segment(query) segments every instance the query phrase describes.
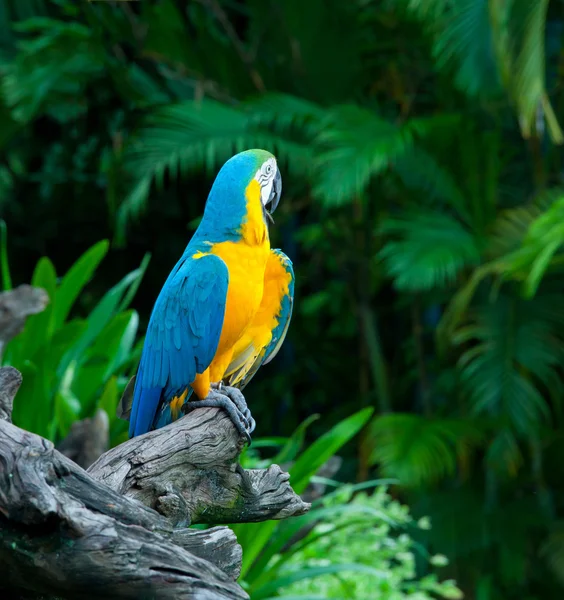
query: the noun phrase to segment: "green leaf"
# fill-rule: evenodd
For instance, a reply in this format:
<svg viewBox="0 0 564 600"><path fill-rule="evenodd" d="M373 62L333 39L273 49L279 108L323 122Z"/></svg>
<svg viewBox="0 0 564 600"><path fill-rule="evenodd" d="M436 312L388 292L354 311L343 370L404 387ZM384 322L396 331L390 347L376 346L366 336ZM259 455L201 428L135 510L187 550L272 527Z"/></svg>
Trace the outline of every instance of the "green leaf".
<svg viewBox="0 0 564 600"><path fill-rule="evenodd" d="M10 273L7 249L7 227L4 220L0 218L0 268L2 272L2 288L4 292L12 289L12 285Z"/></svg>
<svg viewBox="0 0 564 600"><path fill-rule="evenodd" d="M493 303L482 303L473 310L467 324L459 329L454 336L455 343L466 348L459 361L462 384L476 415L485 415L509 422L514 431L523 435L530 435L538 430L549 418L550 412L547 400L542 391L554 378L559 379L558 370L564 355L563 315L554 309L556 297L547 293L528 300L512 297L502 292Z"/></svg>
<svg viewBox="0 0 564 600"><path fill-rule="evenodd" d="M76 261L63 278L57 292L57 304L54 316L55 322L55 327L60 327L67 317L74 303L86 284L90 281L97 267L107 253L110 243L106 240L102 240L93 246L88 250Z"/></svg>
<svg viewBox="0 0 564 600"><path fill-rule="evenodd" d="M108 416L110 424L117 419L116 414L116 409L119 399L119 392L117 382L117 377L113 376L108 379L108 380L98 402L98 408L104 410Z"/></svg>
<svg viewBox="0 0 564 600"><path fill-rule="evenodd" d="M295 582L316 577L327 574L336 574L344 572L353 572L369 574L381 580L389 579L390 574L386 572L366 565L358 564L348 564L333 564L325 566L305 568L285 575L281 575L273 581L253 591L253 600L262 600L281 588L288 586Z"/></svg>
<svg viewBox="0 0 564 600"><path fill-rule="evenodd" d="M151 253L147 252L144 256L139 267L136 271L138 275L129 288L125 294L121 302L118 311L124 311L129 306L136 294L143 278L150 261L151 257Z"/></svg>
<svg viewBox="0 0 564 600"><path fill-rule="evenodd" d="M396 477L402 486L417 487L434 483L444 478L454 475L459 457L482 439L481 431L473 424L462 420L450 419L426 418L418 415L394 413L377 417L370 426L374 441L374 448L371 460L372 464L379 463L383 476Z"/></svg>
<svg viewBox="0 0 564 600"><path fill-rule="evenodd" d="M282 464L294 460L300 451L303 445L306 431L310 424L319 419L319 414L313 414L304 420L298 427L278 454L272 461L275 464Z"/></svg>
<svg viewBox="0 0 564 600"><path fill-rule="evenodd" d="M380 232L393 238L383 246L380 254L389 275L394 278L394 285L399 291L423 291L452 284L461 270L468 266L477 265L480 260L480 253L474 236L469 232L456 220L448 215L417 212L402 217L388 218L380 225Z"/></svg>
<svg viewBox="0 0 564 600"><path fill-rule="evenodd" d="M296 461L290 470L290 478L293 489L299 494L306 488L310 479L328 459L336 453L340 448L357 434L371 417L373 409L368 407L342 421L314 442ZM245 548L241 576L244 579L258 556L265 551L266 546L272 537L278 525L274 520L257 525L237 525L233 528L241 544Z"/></svg>
<svg viewBox="0 0 564 600"><path fill-rule="evenodd" d="M316 165L314 195L329 206L337 206L350 202L363 194L371 178L388 168L391 161L405 153L411 146L414 138L408 127L399 128L370 111L353 105L334 108L317 141L321 148Z"/></svg>
<svg viewBox="0 0 564 600"><path fill-rule="evenodd" d="M72 423L79 419L81 412L81 406L79 400L68 390L63 391L61 390L55 394L55 416L58 435L62 438L66 437L70 430Z"/></svg>
<svg viewBox="0 0 564 600"><path fill-rule="evenodd" d="M316 473L323 464L360 431L372 416L373 408L367 407L340 422L319 438L300 455L290 470L290 477L294 491L299 494L303 492L307 486L310 478Z"/></svg>
<svg viewBox="0 0 564 600"><path fill-rule="evenodd" d="M355 518L369 516L376 520L393 526L397 524L381 511L369 506L354 504L340 504L329 506L322 506L311 510L304 515L279 523L276 532L253 565L252 570L247 573L246 580L251 583L253 592L270 580L291 557L293 548L281 554L283 549L288 546L297 535L311 525L317 523L331 523L340 517L347 516L347 523L344 527L356 524ZM334 530L326 527L316 534L317 541L332 534ZM304 547L310 541L307 537L303 542L300 542L300 547ZM278 555L275 565L271 564L272 559ZM339 488L334 494L340 493Z"/></svg>
<svg viewBox="0 0 564 600"><path fill-rule="evenodd" d="M56 305L56 273L53 265L48 258L42 257L38 263L32 277L31 285L36 287L43 288L47 293L49 297L49 303L43 312L29 317L26 321L24 331L21 335L20 341L21 355L20 359L32 359L37 351L48 343L53 332L53 327L54 323L53 316L54 309Z"/></svg>
<svg viewBox="0 0 564 600"><path fill-rule="evenodd" d="M86 331L74 348L74 356L82 356L86 350L98 336L118 311L120 304L128 289L139 281L143 274L142 269L136 269L127 275L117 284L108 291L99 302L90 314L88 318L88 327Z"/></svg>
<svg viewBox="0 0 564 600"><path fill-rule="evenodd" d="M513 2L515 7L513 21L518 23L515 37L519 40L519 51L515 61L512 81L514 98L518 109L520 126L524 137L529 138L534 131L539 109L543 109L550 135L554 142L560 144L564 142L564 136L549 101L545 85L545 53L546 19L549 0L540 0L530 3Z"/></svg>

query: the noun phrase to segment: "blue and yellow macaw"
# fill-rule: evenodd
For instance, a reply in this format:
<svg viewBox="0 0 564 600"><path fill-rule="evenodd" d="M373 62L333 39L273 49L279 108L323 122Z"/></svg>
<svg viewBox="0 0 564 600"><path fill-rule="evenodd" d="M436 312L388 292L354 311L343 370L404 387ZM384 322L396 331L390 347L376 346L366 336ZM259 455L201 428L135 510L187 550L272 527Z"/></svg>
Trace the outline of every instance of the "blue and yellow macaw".
<svg viewBox="0 0 564 600"><path fill-rule="evenodd" d="M279 250L270 250L268 226L281 195L281 176L274 156L263 150L249 150L233 156L221 169L211 189L200 225L164 285L153 308L137 373L125 390L121 405L122 417L130 418L129 435L133 437L168 424L194 408L209 406L220 407L227 411L237 428L249 440L255 425L240 390L248 383L260 366L272 360L283 342L291 319L294 288L294 275L291 261Z"/></svg>

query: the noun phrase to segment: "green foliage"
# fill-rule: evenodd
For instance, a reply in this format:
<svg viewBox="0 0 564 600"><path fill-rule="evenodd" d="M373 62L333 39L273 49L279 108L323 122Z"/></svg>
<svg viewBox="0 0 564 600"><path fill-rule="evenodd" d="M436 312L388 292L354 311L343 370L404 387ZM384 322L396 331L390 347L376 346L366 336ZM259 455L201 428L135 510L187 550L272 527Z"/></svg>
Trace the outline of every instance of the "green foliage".
<svg viewBox="0 0 564 600"><path fill-rule="evenodd" d="M273 582L277 577L277 570L268 568L269 559L277 554L296 532L297 520L293 524L285 521L270 521L258 524L239 524L233 527L243 551L243 563L241 576L253 591L253 598L263 581ZM370 418L373 409L365 409L342 421L319 438L296 459L290 470L293 489L298 493L303 492L319 468L357 434ZM310 424L307 420L295 432L293 436L289 439L273 462L290 459L297 454L303 441L304 430ZM312 518L311 513L306 516L308 520Z"/></svg>
<svg viewBox="0 0 564 600"><path fill-rule="evenodd" d="M374 440L373 461L381 464L381 471L384 476L397 478L404 486L417 487L427 485L456 474L457 462L481 441L483 435L474 424L463 420L431 418L426 418L418 415L397 413L378 417L372 424L372 433Z"/></svg>
<svg viewBox="0 0 564 600"><path fill-rule="evenodd" d="M7 250L7 227L4 220L0 220L0 265L2 272L2 290L5 291L10 290L12 287Z"/></svg>
<svg viewBox="0 0 564 600"><path fill-rule="evenodd" d="M461 269L467 266L475 266L480 261L480 253L474 237L457 221L448 215L442 214L414 213L401 218L389 218L383 221L380 231L391 238L381 250L380 255L385 264L388 274L393 278L396 288L403 291L424 291L454 283Z"/></svg>
<svg viewBox="0 0 564 600"><path fill-rule="evenodd" d="M344 485L324 479L324 484L336 489L314 502L311 510L305 515L290 520L257 524L236 525L234 529L243 548L243 585L254 600L302 598L367 598L398 599L418 594L420 598L462 598L461 593L451 581L439 582L435 574L429 573L423 576L416 568L417 545L409 534L409 529L417 526L406 507L391 499L385 486L377 481L354 485ZM303 437L307 428L316 417L308 419L286 440L263 439L257 441L245 456L246 466L263 467L286 460L295 460L290 470L293 489L302 490L317 480L315 473L321 465L355 435L371 416L371 411L364 410L343 421L302 452ZM274 459L261 459L257 449L268 446L281 447ZM430 563L441 567L448 563L447 558L438 555L430 558ZM428 519L420 521L420 529L428 529ZM364 490L380 486L369 496Z"/></svg>
<svg viewBox="0 0 564 600"><path fill-rule="evenodd" d="M501 421L507 420L513 430L520 434L529 434L541 427L549 416L549 407L542 393L542 385L561 385L557 371L564 355L563 331L558 332L555 328L564 326L564 315L553 309L554 298L550 295L540 296L533 300L527 301L500 295L495 302L476 307L468 324L460 328L453 340L458 344L474 343L460 356L461 380L468 394L473 411L478 415L490 415Z"/></svg>
<svg viewBox="0 0 564 600"><path fill-rule="evenodd" d="M415 565L424 558L426 571L434 571L433 567L444 567L449 563L444 555L422 556L423 548L413 540L410 529L418 528L423 531L429 529L429 521L425 518L416 523L406 507L390 497L385 486L379 486L372 495L362 491L353 496L354 486L341 486L335 492L322 501L322 506L341 509L318 523L293 552L285 567L287 572L286 580L291 583L281 597L288 599L294 593L298 597L340 598L385 600L446 598L455 600L464 596L452 580L439 581L436 573L429 572L421 577Z"/></svg>
<svg viewBox="0 0 564 600"><path fill-rule="evenodd" d="M558 120L563 108L561 11L556 1L487 0L281 1L237 0L189 3L167 0L133 3L8 1L0 9L0 147L0 209L11 230L6 248L2 246L2 285L28 280L38 256L49 255L58 266L102 237L119 239L123 247L112 265L106 261L76 310L71 295L31 321L30 356L18 356L27 382L57 417L54 436L79 413L115 405L129 363L125 359L137 324L127 307L137 287L134 280L112 289L96 309L93 304L151 248L159 271L144 278L145 294L136 297L142 330L157 292L198 221L213 174L223 160L239 149L261 145L277 153L284 178L284 199L277 212L271 243L286 249L296 268L296 309L287 341L276 361L261 370L246 393L260 427L277 443L314 412L324 417L301 428L277 460L291 460L306 439L324 439L325 428L345 420L365 407L374 407L374 419L343 449L345 478L367 480L382 473L400 479L393 492L412 504L414 513L433 517L429 551L446 552L466 594L484 600L542 599L561 595L560 564L562 399L562 134ZM253 590L296 574L275 556L283 554L277 538L290 524L265 524L240 531L245 548L245 578ZM290 596L349 593L327 572L310 583L297 581ZM43 259L33 276L57 296L59 289L52 264ZM66 361L69 344L82 357L110 348L115 359ZM310 451L293 476L303 482L318 457ZM44 346L58 365L53 382L45 376ZM299 557L311 574L331 565L318 565L304 550ZM344 577L368 583L372 563ZM83 286L83 269L77 268L68 286ZM93 324L109 311L113 315L102 329ZM332 550L312 543L312 553ZM261 593L275 595L278 588L264 587ZM350 562L336 553L332 563ZM337 514L326 512L325 525Z"/></svg>
<svg viewBox="0 0 564 600"><path fill-rule="evenodd" d="M106 293L86 318L68 318L76 302L108 251L109 243L103 240L85 252L59 281L52 262L46 256L38 262L31 284L44 289L49 297L49 303L44 311L27 319L24 330L7 345L3 358L3 364L17 367L23 374L23 383L15 401L13 417L16 425L54 441L65 436L75 420L89 416L100 406L108 413L113 436L124 432L123 424L118 422L115 413L119 392L117 380L131 364L133 347L137 333L139 318L136 311L126 309L133 296L128 294L140 281L147 265L148 256L141 267L128 275Z"/></svg>

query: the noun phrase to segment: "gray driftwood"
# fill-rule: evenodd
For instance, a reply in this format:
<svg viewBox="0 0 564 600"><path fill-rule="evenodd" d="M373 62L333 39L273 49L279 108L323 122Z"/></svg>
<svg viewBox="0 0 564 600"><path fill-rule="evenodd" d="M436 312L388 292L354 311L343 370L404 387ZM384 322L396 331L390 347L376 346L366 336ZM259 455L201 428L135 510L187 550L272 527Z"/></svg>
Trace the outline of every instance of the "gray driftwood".
<svg viewBox="0 0 564 600"><path fill-rule="evenodd" d="M197 522L210 524L278 519L305 513L310 507L291 490L287 476L276 465L266 470L243 470L237 463L243 442L229 419L218 409L198 409L166 428L135 438L103 454L86 472L46 440L11 424L12 402L21 382L21 374L11 367L0 368L0 566L0 598L107 598L220 600L249 598L236 581L241 569L242 551L232 531L226 527L215 527L202 531L179 526ZM69 440L61 444L62 450L86 466L107 442L107 424L99 414L91 420L76 425ZM0 315L0 344L19 331ZM80 443L80 431L88 433L91 445ZM36 298L42 296L29 287L27 293ZM0 308L5 305L5 294L0 294ZM12 314L23 315L16 305ZM103 431L96 431L97 423Z"/></svg>
<svg viewBox="0 0 564 600"><path fill-rule="evenodd" d="M174 522L184 524L205 523L209 524L263 521L269 519L281 519L305 513L309 507L290 487L288 474L275 465L265 470L242 470L237 462L244 440L237 433L231 421L221 409L205 408L191 413L171 425L132 439L102 455L88 470L90 475L121 494L136 499L166 515Z"/></svg>
<svg viewBox="0 0 564 600"><path fill-rule="evenodd" d="M248 598L246 594L233 580L240 572L241 550L233 534L227 527L204 531L175 530L168 519L137 501L120 495L94 479L69 459L54 449L53 444L38 436L22 430L3 419L0 423L0 563L2 567L1 589L12 594L25 590L67 598L176 598L217 599ZM15 389L21 377L14 368L0 368L0 380ZM2 403L2 414L9 412L9 407Z"/></svg>

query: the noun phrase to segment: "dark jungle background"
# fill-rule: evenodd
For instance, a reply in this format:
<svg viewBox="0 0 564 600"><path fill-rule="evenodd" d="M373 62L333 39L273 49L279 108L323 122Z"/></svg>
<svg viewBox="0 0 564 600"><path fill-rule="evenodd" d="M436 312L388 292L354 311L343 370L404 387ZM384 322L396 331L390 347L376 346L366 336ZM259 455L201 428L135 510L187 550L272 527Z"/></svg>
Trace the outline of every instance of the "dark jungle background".
<svg viewBox="0 0 564 600"><path fill-rule="evenodd" d="M197 226L211 182L222 163L237 151L260 146L277 154L283 177L283 198L271 229L272 246L283 248L293 261L297 275L294 316L285 345L275 361L262 369L245 393L258 424L248 461L268 461L277 445L291 439L300 452L329 432L341 432L335 450L344 461L326 489L335 489L320 510L339 505L309 544L267 550L282 530L267 529L261 546L250 550L261 524L240 529L246 560L242 577L253 598L466 598L480 600L545 600L564 596L564 132L564 2L556 0L147 0L127 2L52 0L0 0L0 209L2 217L2 282L4 289L30 281L47 289L53 302L44 314L33 317L2 358L25 373L14 416L18 424L57 441L75 420L105 407L112 420L112 444L123 440L125 427L112 410L137 361L151 307L165 279Z"/></svg>

